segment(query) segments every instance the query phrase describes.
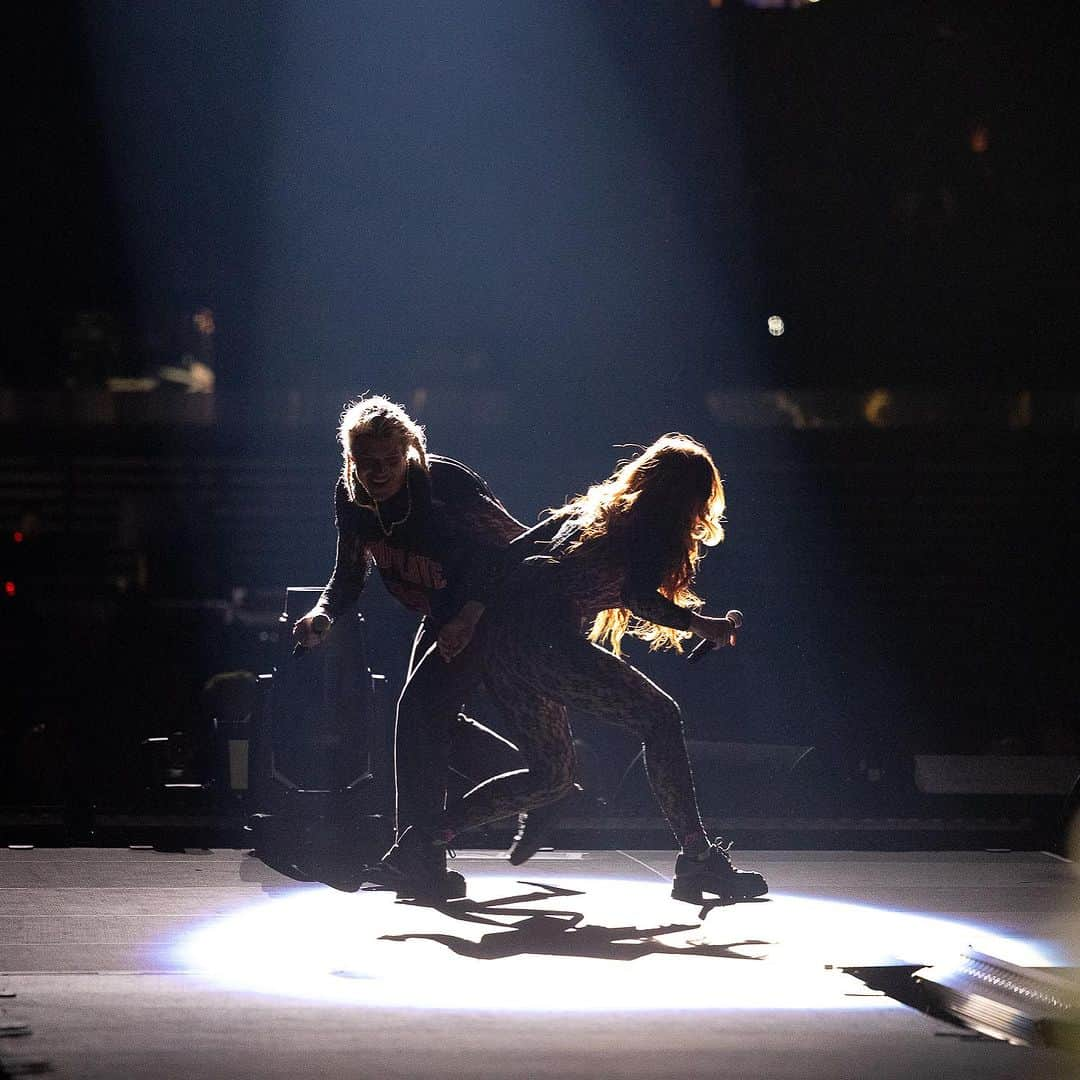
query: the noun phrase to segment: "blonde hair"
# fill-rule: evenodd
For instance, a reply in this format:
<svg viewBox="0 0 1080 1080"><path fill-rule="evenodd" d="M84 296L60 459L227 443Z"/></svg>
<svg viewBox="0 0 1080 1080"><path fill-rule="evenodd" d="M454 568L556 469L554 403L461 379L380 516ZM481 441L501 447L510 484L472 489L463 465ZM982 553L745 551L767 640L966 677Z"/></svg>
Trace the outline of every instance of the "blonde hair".
<svg viewBox="0 0 1080 1080"><path fill-rule="evenodd" d="M428 469L426 439L423 427L413 420L401 406L382 396L365 396L348 404L341 416L338 431L338 439L342 449L343 459L342 478L351 501L359 503L362 490L351 455L355 440L368 437L379 438L393 437L399 439L409 461L416 462L426 473Z"/></svg>
<svg viewBox="0 0 1080 1080"><path fill-rule="evenodd" d="M664 569L659 592L674 603L692 610L703 606L690 587L703 554L701 546L713 546L723 539L724 490L721 478L707 449L691 437L673 431L660 437L633 459L621 461L613 475L554 511L581 533L567 550L572 551L606 537L616 541L630 541L630 530L646 529L634 542L660 546L664 556ZM588 638L600 644L609 643L614 654L621 655L620 642L626 633L650 642L650 649L672 648L679 652L689 633L635 618L629 610L620 606L597 613Z"/></svg>

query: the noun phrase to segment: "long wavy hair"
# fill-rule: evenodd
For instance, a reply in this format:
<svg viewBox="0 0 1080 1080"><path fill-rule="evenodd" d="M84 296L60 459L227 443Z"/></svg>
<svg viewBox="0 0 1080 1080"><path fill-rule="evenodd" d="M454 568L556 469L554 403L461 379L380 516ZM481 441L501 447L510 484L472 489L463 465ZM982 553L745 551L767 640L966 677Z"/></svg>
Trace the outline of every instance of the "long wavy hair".
<svg viewBox="0 0 1080 1080"><path fill-rule="evenodd" d="M620 462L614 474L553 512L568 519L565 528L578 534L565 551L580 549L607 537L626 557L633 545L646 544L660 548L664 567L659 593L683 608L697 609L704 603L690 588L703 553L702 546L713 546L723 539L724 490L720 475L707 449L691 437L675 432L663 435L634 458ZM594 642L608 645L616 655L621 655L621 640L626 633L649 642L651 649L672 648L679 652L688 633L635 618L628 609L620 607L598 612L587 637Z"/></svg>
<svg viewBox="0 0 1080 1080"><path fill-rule="evenodd" d="M409 461L417 463L424 471L428 471L426 439L423 427L411 418L401 406L382 396L374 395L359 398L346 406L339 423L338 440L342 448L343 462L342 478L351 501L361 503L363 490L351 457L354 441L359 438L370 437L380 438L393 437L399 439Z"/></svg>

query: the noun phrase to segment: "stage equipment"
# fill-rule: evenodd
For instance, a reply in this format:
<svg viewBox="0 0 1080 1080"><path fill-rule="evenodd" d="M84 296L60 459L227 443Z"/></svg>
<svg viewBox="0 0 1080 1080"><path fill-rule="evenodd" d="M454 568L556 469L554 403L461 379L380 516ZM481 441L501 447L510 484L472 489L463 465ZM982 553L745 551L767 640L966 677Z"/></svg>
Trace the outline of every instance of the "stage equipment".
<svg viewBox="0 0 1080 1080"><path fill-rule="evenodd" d="M1055 851L1059 854L1075 859L1080 853L1080 775L1079 773L1064 801L1057 828Z"/></svg>
<svg viewBox="0 0 1080 1080"><path fill-rule="evenodd" d="M359 612L342 615L324 632L320 645L310 650L293 650L291 625L309 610L322 590L312 587L289 587L280 619L279 654L272 672L259 675L262 705L251 750L250 776L252 813L247 824L256 854L272 867L302 880L320 880L341 888L355 887L361 867L379 858L392 841L392 817L386 797L388 782L378 783L375 776L389 777L387 725L382 690L386 681L372 673L367 663L363 619Z"/></svg>
<svg viewBox="0 0 1080 1080"><path fill-rule="evenodd" d="M794 770L811 748L802 746L756 743L687 740L687 749L693 771L699 806L704 817L757 816L775 817L783 801ZM644 751L639 751L629 764L609 801L608 812L620 815L655 815L658 811L643 766Z"/></svg>
<svg viewBox="0 0 1080 1080"><path fill-rule="evenodd" d="M954 795L990 795L1065 796L1075 782L1080 770L1080 755L974 755L915 755L915 780L918 791L929 794Z"/></svg>
<svg viewBox="0 0 1080 1080"><path fill-rule="evenodd" d="M1032 835L1041 846L1066 854L1071 819L1076 811L1077 789L1080 784L1080 756L1071 754L1039 755L914 755L915 782L918 791L928 797L925 801L953 814L976 811L985 816L994 815L1029 822Z"/></svg>
<svg viewBox="0 0 1080 1080"><path fill-rule="evenodd" d="M211 757L212 779L219 797L242 803L246 800L249 786L249 750L252 730L259 703L259 686L257 677L249 671L230 671L217 674L207 681L202 692L202 705L213 748Z"/></svg>
<svg viewBox="0 0 1080 1080"><path fill-rule="evenodd" d="M970 949L952 962L917 970L912 976L933 1011L981 1033L1016 1045L1045 1046L1074 1049L1080 1044L1080 986L1076 983L1076 969L1050 969L1022 967Z"/></svg>
<svg viewBox="0 0 1080 1080"><path fill-rule="evenodd" d="M812 747L794 764L786 785L782 808L784 814L799 817L822 818L888 818L913 816L917 805L914 787L912 757L889 746L839 742L832 738Z"/></svg>

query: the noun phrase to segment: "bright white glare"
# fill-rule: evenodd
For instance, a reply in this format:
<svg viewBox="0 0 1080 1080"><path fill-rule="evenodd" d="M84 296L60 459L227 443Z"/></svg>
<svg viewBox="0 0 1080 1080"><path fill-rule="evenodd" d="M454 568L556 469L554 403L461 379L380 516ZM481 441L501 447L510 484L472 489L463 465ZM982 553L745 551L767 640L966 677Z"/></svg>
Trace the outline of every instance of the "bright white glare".
<svg viewBox="0 0 1080 1080"><path fill-rule="evenodd" d="M543 892L507 872L479 876L470 882L470 899L489 905L471 922L428 908L396 902L392 893L343 894L324 887L296 887L198 926L169 946L170 962L229 989L366 1006L499 1011L620 1011L899 1007L836 968L895 963L935 965L970 947L1019 964L1048 964L1047 952L1034 944L942 918L788 895L712 910L701 921L698 907L671 900L667 883L559 876L558 885L578 892L492 906L493 899Z"/></svg>
<svg viewBox="0 0 1080 1080"><path fill-rule="evenodd" d="M785 326L784 321L780 315L770 315L767 321L768 329L771 336L781 336L785 330Z"/></svg>

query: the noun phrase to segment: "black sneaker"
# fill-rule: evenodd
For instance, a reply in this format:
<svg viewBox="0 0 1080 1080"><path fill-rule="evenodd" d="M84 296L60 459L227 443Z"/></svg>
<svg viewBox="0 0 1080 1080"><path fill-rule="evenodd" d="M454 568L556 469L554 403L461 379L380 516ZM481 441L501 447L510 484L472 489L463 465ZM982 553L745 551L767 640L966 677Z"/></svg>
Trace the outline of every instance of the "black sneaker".
<svg viewBox="0 0 1080 1080"><path fill-rule="evenodd" d="M583 790L580 784L575 783L570 793L554 802L518 814L518 828L509 849L509 860L512 865L521 865L536 854L541 848L549 843L559 822L571 807L573 802Z"/></svg>
<svg viewBox="0 0 1080 1080"><path fill-rule="evenodd" d="M447 846L432 841L426 833L414 827L408 827L402 834L398 841L379 861L364 872L365 880L381 885L396 892L399 898L409 898L428 904L463 898L466 894L465 878L460 873L446 869Z"/></svg>
<svg viewBox="0 0 1080 1080"><path fill-rule="evenodd" d="M674 880L671 895L675 899L698 904L704 903L703 893L710 893L726 902L749 899L763 895L768 892L768 885L764 878L756 872L739 870L734 867L727 853L731 845L724 845L718 840L711 843L707 856L701 859L681 852L676 861Z"/></svg>

